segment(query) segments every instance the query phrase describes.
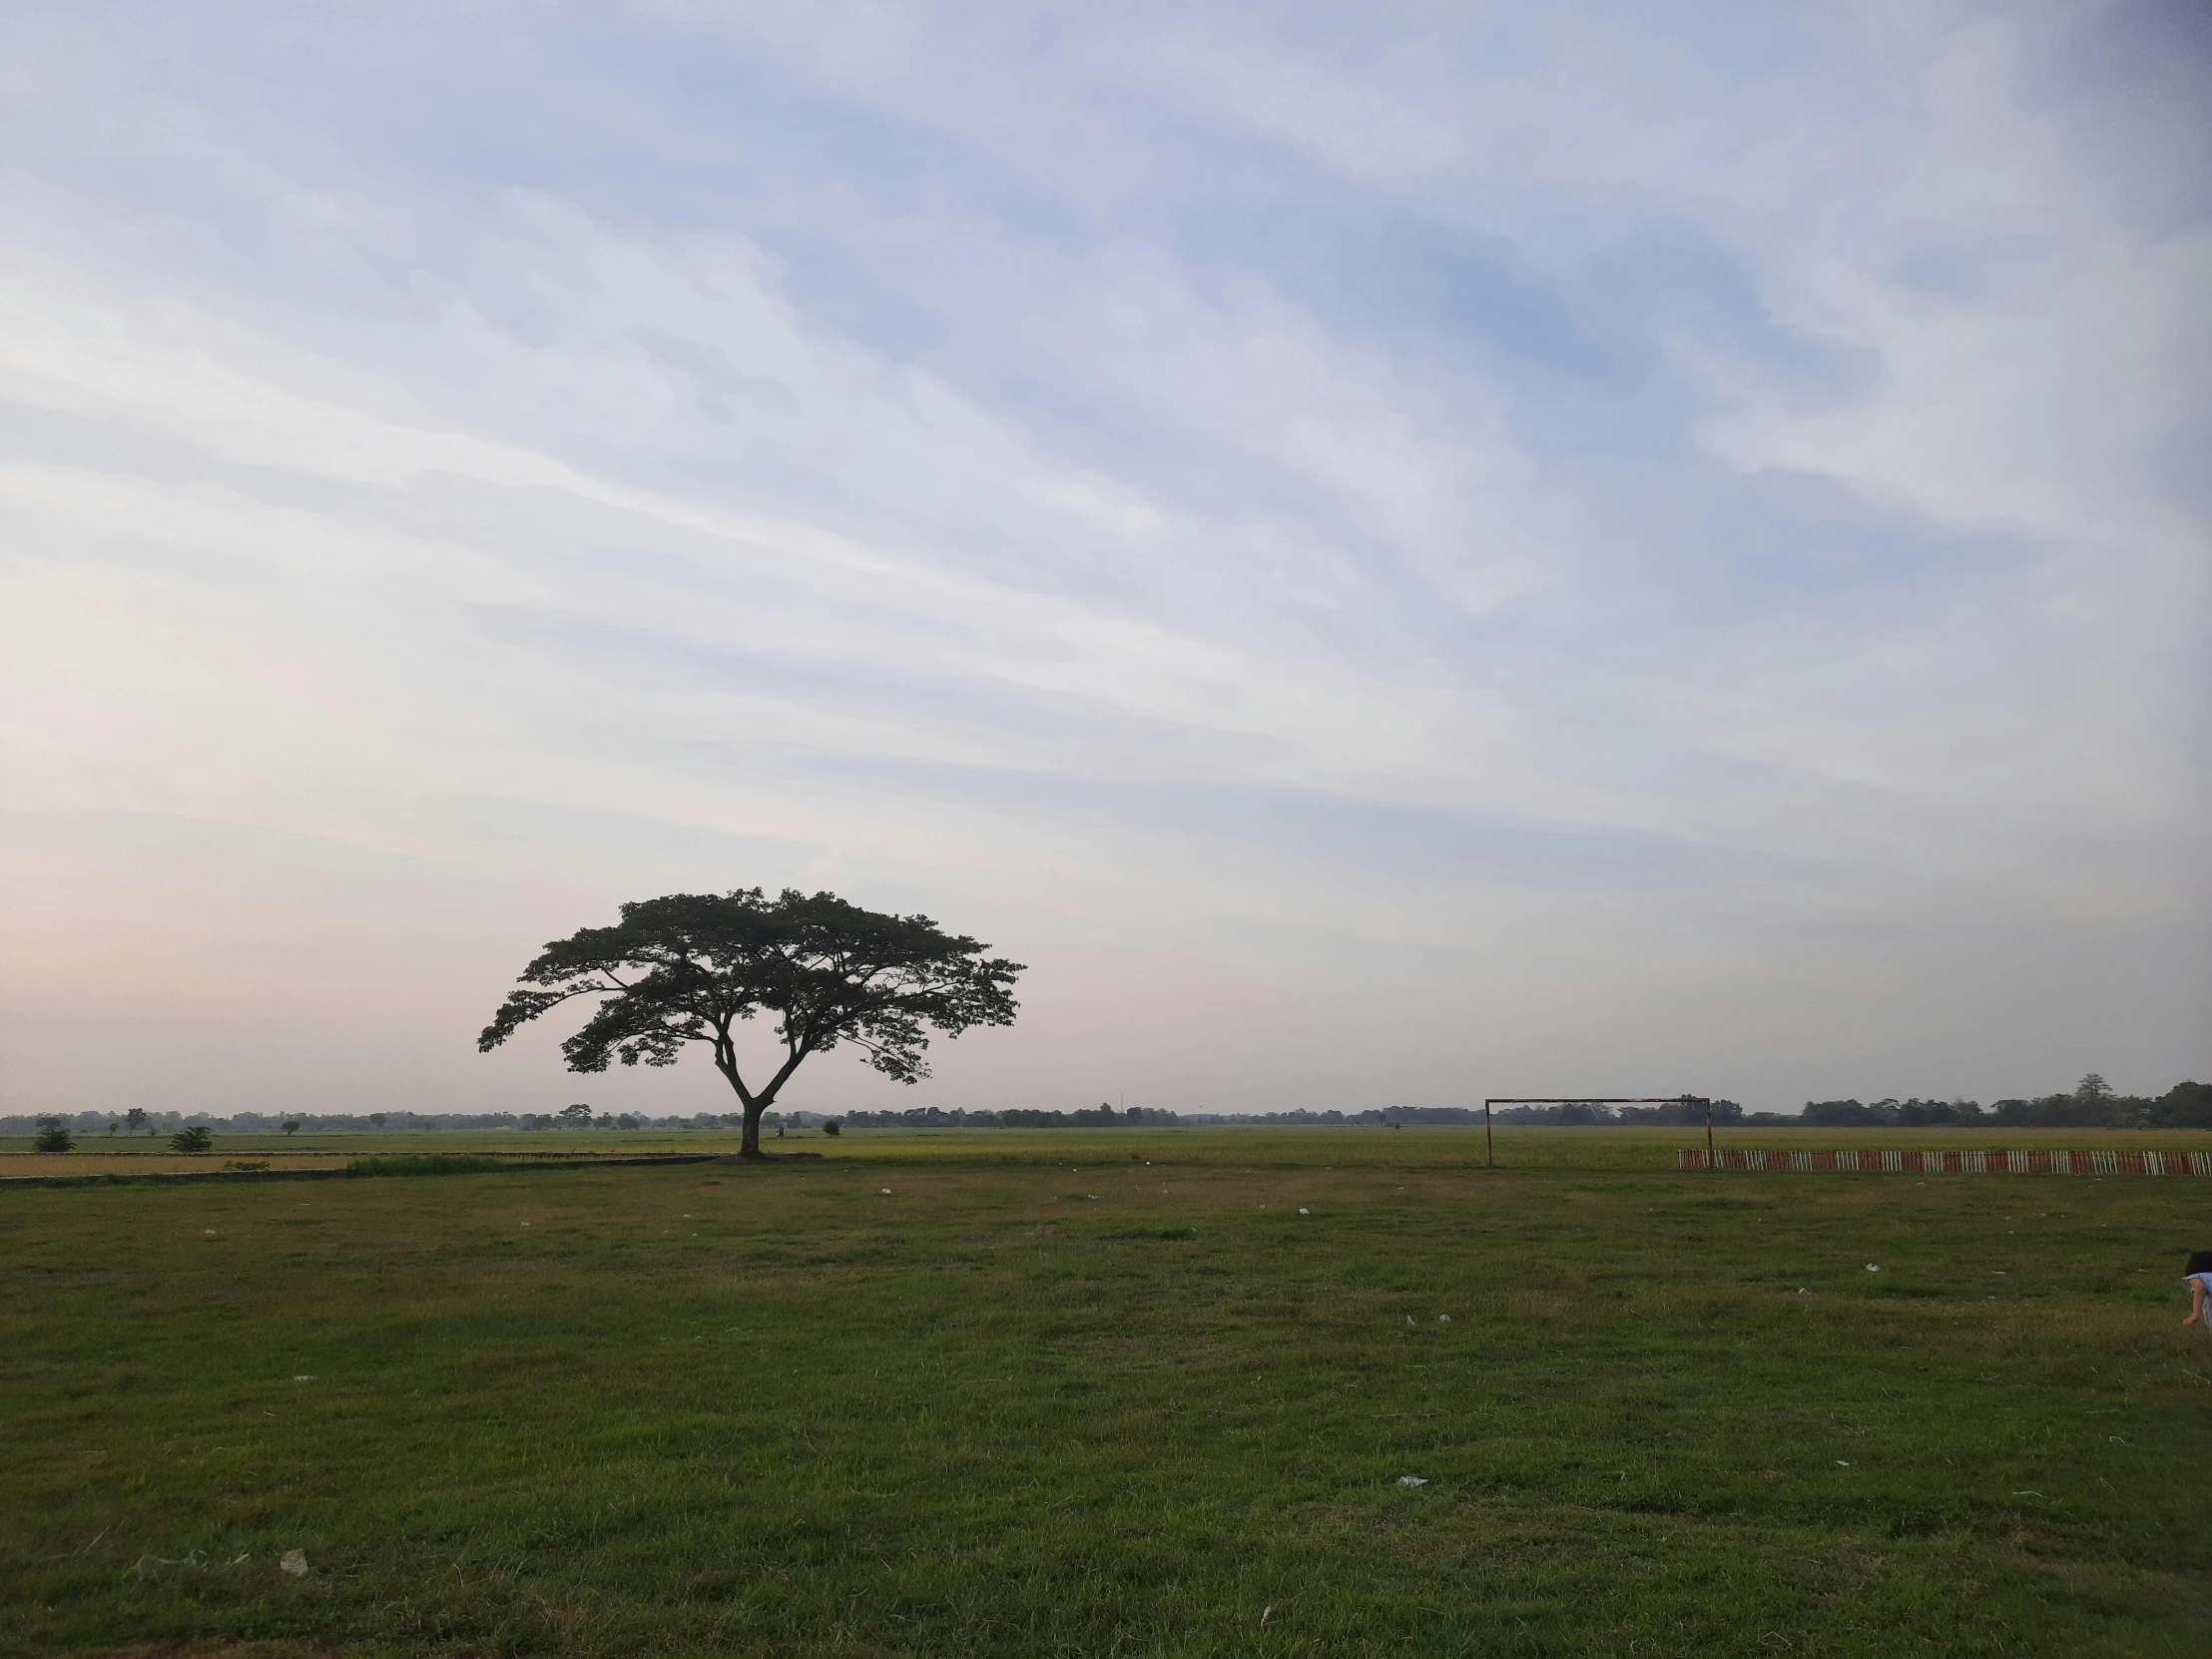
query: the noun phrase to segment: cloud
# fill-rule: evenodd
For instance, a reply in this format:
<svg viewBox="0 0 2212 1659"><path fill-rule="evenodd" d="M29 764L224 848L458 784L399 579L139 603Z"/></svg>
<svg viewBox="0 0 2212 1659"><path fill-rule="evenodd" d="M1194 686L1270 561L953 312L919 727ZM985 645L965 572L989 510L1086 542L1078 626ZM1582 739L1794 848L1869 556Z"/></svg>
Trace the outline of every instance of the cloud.
<svg viewBox="0 0 2212 1659"><path fill-rule="evenodd" d="M490 1072L454 1043L528 947L648 889L796 881L940 914L1037 964L1031 1019L934 1085L986 1104L1093 1098L1141 1029L1157 1103L1230 1106L1301 1089L1456 1099L1473 1067L1552 1093L1666 1067L1763 1104L1854 1091L1870 1045L1898 1055L1881 1092L2039 1089L2093 1066L2141 1087L2212 1062L2182 990L2204 990L2205 495L2189 461L2207 425L2205 131L2148 11L1885 7L1486 15L1408 5L1342 18L1291 5L1032 15L936 7L757 8L686 2L568 12L428 7L309 29L255 7L173 16L27 8L8 23L12 87L37 141L12 155L0 294L11 877L35 919L8 971L47 1010L12 1036L39 1091L71 1090L72 998L107 975L152 993L153 939L205 984L347 986L300 1027L455 1105L565 1087L537 1060ZM282 1066L250 1060L253 1007L192 997L196 1088L277 1090ZM1389 1030L1387 1077L1336 1049L1279 1060L1284 1030ZM153 1043L105 1057L95 1095L170 1069Z"/></svg>

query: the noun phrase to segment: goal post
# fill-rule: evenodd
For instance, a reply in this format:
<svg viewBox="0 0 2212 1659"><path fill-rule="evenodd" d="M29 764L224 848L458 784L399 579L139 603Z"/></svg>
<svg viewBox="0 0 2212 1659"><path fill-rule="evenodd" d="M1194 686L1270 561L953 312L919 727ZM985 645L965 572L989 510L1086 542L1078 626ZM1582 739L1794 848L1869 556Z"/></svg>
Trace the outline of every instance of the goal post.
<svg viewBox="0 0 2212 1659"><path fill-rule="evenodd" d="M1500 1105L1698 1105L1704 1108L1709 1167L1717 1167L1713 1154L1712 1102L1710 1098L1683 1094L1670 1097L1485 1097L1483 1102L1485 1134L1485 1167L1494 1167L1494 1141L1492 1133L1492 1107Z"/></svg>

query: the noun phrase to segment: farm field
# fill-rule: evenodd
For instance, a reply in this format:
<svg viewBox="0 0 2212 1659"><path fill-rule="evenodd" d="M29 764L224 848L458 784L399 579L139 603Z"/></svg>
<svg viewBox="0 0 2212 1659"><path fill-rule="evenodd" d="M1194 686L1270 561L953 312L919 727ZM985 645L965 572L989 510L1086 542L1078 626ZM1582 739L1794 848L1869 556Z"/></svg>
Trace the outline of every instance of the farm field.
<svg viewBox="0 0 2212 1659"><path fill-rule="evenodd" d="M2212 1457L2212 1338L2180 1327L2182 1255L2212 1245L2212 1198L2193 1179L1678 1173L1664 1166L1685 1130L1501 1130L1491 1172L1477 1130L1133 1130L810 1135L819 1163L532 1169L428 1179L12 1189L0 1195L0 1387L13 1453L0 1467L0 1653L46 1657L169 1642L237 1643L258 1654L741 1654L2199 1655L2212 1609L2203 1471ZM1728 1132L1723 1145L2194 1146L2203 1133ZM508 1150L520 1135L364 1136L343 1151ZM566 1136L612 1154L715 1149L716 1136ZM214 1162L265 1150L222 1138Z"/></svg>
<svg viewBox="0 0 2212 1659"><path fill-rule="evenodd" d="M809 1129L766 1144L771 1151L820 1153L827 1156L1051 1164L1126 1157L1133 1150L1191 1164L1478 1167L1485 1161L1480 1127L1421 1127L1395 1131L1368 1126L1321 1129L1257 1126L1075 1130L849 1130L836 1139ZM268 1159L273 1168L316 1168L364 1155L486 1154L527 1162L734 1154L741 1143L737 1130L556 1133L485 1131L220 1135L209 1154L174 1154L162 1138L83 1136L72 1154L38 1155L27 1137L0 1137L0 1177L215 1172L231 1161ZM1720 1147L1807 1150L1909 1148L2212 1150L2212 1130L1815 1129L1758 1128L1718 1130ZM1571 1128L1502 1126L1494 1132L1499 1167L1648 1170L1671 1167L1675 1148L1703 1145L1702 1128Z"/></svg>

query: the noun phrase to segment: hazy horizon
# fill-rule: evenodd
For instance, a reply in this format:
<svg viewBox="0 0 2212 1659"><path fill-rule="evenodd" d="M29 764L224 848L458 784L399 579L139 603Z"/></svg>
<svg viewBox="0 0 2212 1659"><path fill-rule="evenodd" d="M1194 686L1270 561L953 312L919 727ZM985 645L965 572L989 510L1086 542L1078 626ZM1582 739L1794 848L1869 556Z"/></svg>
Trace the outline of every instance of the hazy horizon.
<svg viewBox="0 0 2212 1659"><path fill-rule="evenodd" d="M1139 1104L1192 1113L1467 1104L1499 1094L1708 1094L1786 1112L1813 1098L2039 1096L2095 1070L2129 1094L2212 1077L2207 556L2212 533L2212 20L2186 4L1636 8L750 6L701 0L295 10L28 4L0 19L11 120L0 318L6 747L0 774L7 937L0 1111L730 1111L711 1067L569 1076L548 1027L479 1057L474 1037L538 946L656 893L789 885L933 918L1027 964L1019 1023L935 1046L936 1079L901 1090L838 1053L810 1061L778 1104L810 1112Z"/></svg>

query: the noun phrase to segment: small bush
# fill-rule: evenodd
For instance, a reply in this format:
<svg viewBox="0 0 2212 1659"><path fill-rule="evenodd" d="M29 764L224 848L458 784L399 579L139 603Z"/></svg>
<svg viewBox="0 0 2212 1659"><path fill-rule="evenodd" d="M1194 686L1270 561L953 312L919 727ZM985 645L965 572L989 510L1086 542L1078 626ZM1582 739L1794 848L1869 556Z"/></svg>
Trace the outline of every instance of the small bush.
<svg viewBox="0 0 2212 1659"><path fill-rule="evenodd" d="M181 1154L199 1154L208 1152L212 1147L212 1133L206 1126L195 1125L186 1128L171 1137L170 1143L174 1151Z"/></svg>
<svg viewBox="0 0 2212 1659"><path fill-rule="evenodd" d="M270 1161L265 1159L256 1161L226 1161L223 1168L228 1171L255 1171L266 1170L271 1167Z"/></svg>
<svg viewBox="0 0 2212 1659"><path fill-rule="evenodd" d="M824 1121L822 1127L824 1135L834 1138L840 1135L840 1126L837 1120L830 1119Z"/></svg>
<svg viewBox="0 0 2212 1659"><path fill-rule="evenodd" d="M74 1145L66 1120L59 1116L42 1116L36 1119L37 1133L34 1143L34 1150L41 1153L69 1153Z"/></svg>
<svg viewBox="0 0 2212 1659"><path fill-rule="evenodd" d="M408 1154L357 1158L347 1161L345 1173L356 1176L418 1176L486 1173L499 1171L509 1166L497 1158L462 1154Z"/></svg>

